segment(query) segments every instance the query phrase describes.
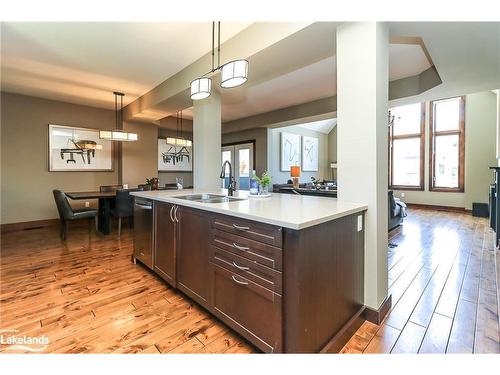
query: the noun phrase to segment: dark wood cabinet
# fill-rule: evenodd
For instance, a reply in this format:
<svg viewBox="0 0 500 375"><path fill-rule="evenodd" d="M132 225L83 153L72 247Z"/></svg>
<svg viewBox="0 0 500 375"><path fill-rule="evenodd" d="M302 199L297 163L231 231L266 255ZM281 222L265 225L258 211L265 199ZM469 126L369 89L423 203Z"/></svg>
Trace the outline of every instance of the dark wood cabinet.
<svg viewBox="0 0 500 375"><path fill-rule="evenodd" d="M177 278L178 288L194 299L197 302L205 306L208 301L209 291L209 286L208 282L209 274L208 266L209 262L209 239L211 234L210 215L204 211L181 206L177 206L176 216L178 221L177 226L178 233L177 256Z"/></svg>
<svg viewBox="0 0 500 375"><path fill-rule="evenodd" d="M281 296L265 288L245 277L212 263L211 268L211 277L210 281L214 314L258 347L265 352L282 352L282 331Z"/></svg>
<svg viewBox="0 0 500 375"><path fill-rule="evenodd" d="M174 215L175 205L167 203L156 201L154 205L154 229L155 237L154 241L155 245L154 258L154 269L157 273L160 276L171 285L174 287L176 286L176 257L177 235L177 227Z"/></svg>
<svg viewBox="0 0 500 375"><path fill-rule="evenodd" d="M211 312L221 320L264 352L310 353L329 350L344 340L336 338L363 309L364 231L358 229L358 217L364 213L357 213L300 230L294 230L163 202L155 202L154 218L155 240L154 270L165 280Z"/></svg>

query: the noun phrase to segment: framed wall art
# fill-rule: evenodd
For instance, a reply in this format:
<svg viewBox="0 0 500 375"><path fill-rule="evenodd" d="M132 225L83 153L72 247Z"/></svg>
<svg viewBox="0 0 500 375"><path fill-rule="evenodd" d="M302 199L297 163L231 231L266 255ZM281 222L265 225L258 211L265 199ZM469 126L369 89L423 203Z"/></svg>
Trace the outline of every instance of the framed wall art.
<svg viewBox="0 0 500 375"><path fill-rule="evenodd" d="M319 142L318 138L306 136L303 136L302 143L302 171L310 171L314 172L318 171L319 149Z"/></svg>
<svg viewBox="0 0 500 375"><path fill-rule="evenodd" d="M111 141L100 139L98 129L83 128L49 124L48 132L49 148L48 152L49 158L48 163L50 171L113 171L113 146Z"/></svg>
<svg viewBox="0 0 500 375"><path fill-rule="evenodd" d="M281 132L281 171L290 171L290 166L300 165L301 159L300 135L286 132Z"/></svg>
<svg viewBox="0 0 500 375"><path fill-rule="evenodd" d="M166 139L159 138L158 141L158 172L182 171L187 172L192 172L193 153L192 146L176 144L174 143L167 143Z"/></svg>

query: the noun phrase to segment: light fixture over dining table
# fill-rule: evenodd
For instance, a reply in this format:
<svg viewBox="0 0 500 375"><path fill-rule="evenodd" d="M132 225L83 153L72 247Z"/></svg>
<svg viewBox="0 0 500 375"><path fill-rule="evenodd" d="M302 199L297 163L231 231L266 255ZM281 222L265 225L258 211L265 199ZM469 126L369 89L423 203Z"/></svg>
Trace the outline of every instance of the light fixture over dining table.
<svg viewBox="0 0 500 375"><path fill-rule="evenodd" d="M191 90L191 100L198 100L206 98L211 95L211 78L206 76L219 70L221 71L221 81L220 86L223 88L230 88L240 86L248 80L248 61L244 59L239 59L227 62L221 66L220 63L220 22L217 23L217 66L215 66L215 22L212 22L212 63L211 70L202 76L192 81L190 86Z"/></svg>
<svg viewBox="0 0 500 375"><path fill-rule="evenodd" d="M102 139L114 141L137 141L138 137L137 133L132 133L123 131L123 100L124 94L120 92L113 92L114 96L115 112L115 129L111 130L99 130L99 138ZM120 98L120 106L118 109L118 98Z"/></svg>

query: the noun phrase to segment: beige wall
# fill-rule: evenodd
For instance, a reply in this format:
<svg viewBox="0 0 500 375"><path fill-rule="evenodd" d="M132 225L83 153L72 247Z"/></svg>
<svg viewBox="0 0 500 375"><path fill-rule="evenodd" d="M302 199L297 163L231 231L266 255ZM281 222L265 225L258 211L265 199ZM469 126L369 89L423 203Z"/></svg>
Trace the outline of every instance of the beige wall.
<svg viewBox="0 0 500 375"><path fill-rule="evenodd" d="M1 195L1 224L56 218L58 216L51 190L58 188L67 191L77 191L94 190L101 185L116 184L118 180L115 157L115 172L48 172L48 124L55 124L82 127L109 129L114 127L114 111L13 94L1 93L1 172L2 176Z"/></svg>
<svg viewBox="0 0 500 375"><path fill-rule="evenodd" d="M122 147L122 183L127 184L131 187L135 187L140 184L144 184L147 178L158 176L157 159L157 148L158 128L156 125L147 123L125 122L123 127L126 131L138 133L138 141L134 142L123 142Z"/></svg>
<svg viewBox="0 0 500 375"><path fill-rule="evenodd" d="M268 169L267 146L267 128L256 128L238 132L222 134L222 144L236 143L239 142L255 140L255 164L254 168L259 176Z"/></svg>
<svg viewBox="0 0 500 375"><path fill-rule="evenodd" d="M320 178L320 179L329 177L328 165L328 135L297 126L286 127L273 129L268 129L268 163L269 173L272 175L272 184L281 184L286 183L289 178L290 180L290 171L281 171L280 166L281 132L286 132L315 137L319 139L319 161L318 172L301 172L300 182L303 183L310 182L310 177Z"/></svg>
<svg viewBox="0 0 500 375"><path fill-rule="evenodd" d="M395 191L396 196L400 197L402 192L406 196L402 198L405 202L412 203L458 207L463 207L471 210L473 202L488 203L489 185L493 178L492 172L488 168L496 164L496 95L490 91L466 95L465 114L465 193L428 192L429 180L429 103L426 103L426 135L425 158L425 191Z"/></svg>
<svg viewBox="0 0 500 375"><path fill-rule="evenodd" d="M328 135L328 161L329 163L338 161L337 160L337 126L335 126L330 132Z"/></svg>

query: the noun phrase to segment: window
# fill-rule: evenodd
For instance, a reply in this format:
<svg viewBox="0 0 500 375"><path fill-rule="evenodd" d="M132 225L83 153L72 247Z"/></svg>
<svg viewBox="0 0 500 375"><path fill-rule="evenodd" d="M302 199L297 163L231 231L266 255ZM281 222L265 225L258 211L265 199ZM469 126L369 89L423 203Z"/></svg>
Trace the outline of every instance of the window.
<svg viewBox="0 0 500 375"><path fill-rule="evenodd" d="M465 110L465 97L457 97L448 99L435 101L431 102L430 131L430 191L459 192L464 192L464 156L465 134L464 118Z"/></svg>
<svg viewBox="0 0 500 375"><path fill-rule="evenodd" d="M414 104L396 107L389 110L389 185L391 189L406 190L424 190L424 163L425 125L425 103Z"/></svg>

